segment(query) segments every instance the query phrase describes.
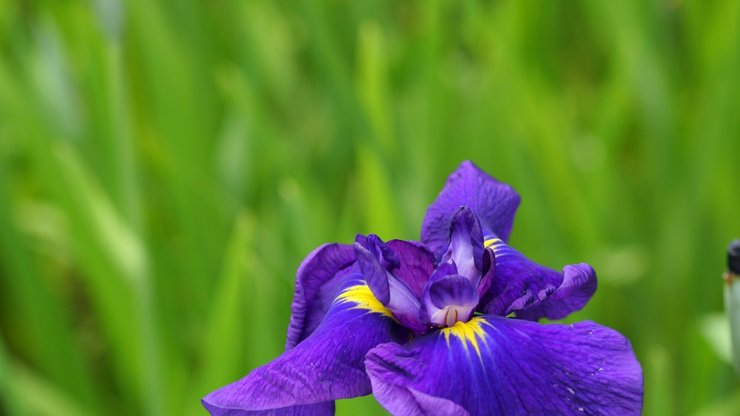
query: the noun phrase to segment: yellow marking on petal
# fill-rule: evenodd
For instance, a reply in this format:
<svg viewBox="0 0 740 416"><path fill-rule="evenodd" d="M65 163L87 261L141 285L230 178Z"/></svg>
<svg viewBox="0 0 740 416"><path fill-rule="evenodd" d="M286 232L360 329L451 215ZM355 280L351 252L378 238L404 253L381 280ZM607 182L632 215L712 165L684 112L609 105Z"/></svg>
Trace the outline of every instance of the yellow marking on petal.
<svg viewBox="0 0 740 416"><path fill-rule="evenodd" d="M467 322L458 321L453 326L441 329L441 332L445 337L448 347L450 346L450 337L453 336L459 339L467 352L468 344L471 344L480 359L481 356L479 344L479 339L486 345L486 335L482 327L484 325L490 325L483 317L475 317Z"/></svg>
<svg viewBox="0 0 740 416"><path fill-rule="evenodd" d="M359 284L346 288L335 300L342 303L346 303L350 302L355 304L354 309L362 309L367 310L373 313L378 313L393 318L393 317L389 309L387 308L375 297L367 284Z"/></svg>
<svg viewBox="0 0 740 416"><path fill-rule="evenodd" d="M484 247L487 248L497 243L503 241L498 238L493 238L484 241Z"/></svg>

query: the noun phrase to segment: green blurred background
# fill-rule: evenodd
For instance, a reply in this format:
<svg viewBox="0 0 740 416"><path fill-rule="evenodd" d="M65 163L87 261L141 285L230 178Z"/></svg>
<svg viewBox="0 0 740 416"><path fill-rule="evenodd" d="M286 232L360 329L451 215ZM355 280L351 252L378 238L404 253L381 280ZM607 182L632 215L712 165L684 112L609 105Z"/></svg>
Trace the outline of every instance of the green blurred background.
<svg viewBox="0 0 740 416"><path fill-rule="evenodd" d="M712 345L722 334L705 317L720 310L725 244L740 233L740 2L687 0L565 1L351 1L5 0L0 3L0 413L15 415L203 415L199 397L277 356L283 348L296 266L311 249L326 241L351 242L356 232L375 232L386 238L417 238L425 209L461 160L468 159L517 188L523 198L511 242L538 262L555 267L586 260L598 270L601 287L589 305L570 320L593 319L629 336L645 371L645 415L740 415L740 382ZM358 416L384 413L369 397L338 403L338 413Z"/></svg>

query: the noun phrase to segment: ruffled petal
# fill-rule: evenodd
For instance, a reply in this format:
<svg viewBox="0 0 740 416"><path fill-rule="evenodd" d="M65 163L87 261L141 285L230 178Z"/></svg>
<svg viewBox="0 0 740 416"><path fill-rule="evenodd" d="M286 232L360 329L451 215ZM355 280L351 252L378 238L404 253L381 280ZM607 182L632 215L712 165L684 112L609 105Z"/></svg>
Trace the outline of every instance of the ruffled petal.
<svg viewBox="0 0 740 416"><path fill-rule="evenodd" d="M543 299L521 310L516 312L517 317L535 321L543 317L554 320L565 318L571 313L584 307L597 289L597 278L594 270L588 263L577 264L565 266L563 270L563 279L560 285Z"/></svg>
<svg viewBox="0 0 740 416"><path fill-rule="evenodd" d="M513 313L522 319L537 320L543 317L555 320L564 318L571 313L583 308L594 293L597 287L596 275L592 267L585 263L566 266L561 273L540 265L532 261L499 239L486 237L486 246L495 253L495 268L490 290L483 296L481 304L484 312L503 316Z"/></svg>
<svg viewBox="0 0 740 416"><path fill-rule="evenodd" d="M352 268L355 261L354 251L351 245L332 243L319 246L304 259L297 272L294 299L291 307L292 313L288 330L286 345L287 349L291 348L310 335L316 328L324 317L339 289L347 277L358 272Z"/></svg>
<svg viewBox="0 0 740 416"><path fill-rule="evenodd" d="M238 415L263 414L302 414L292 407L319 404L337 399L361 396L371 393L371 386L364 370L363 360L367 352L377 344L407 339L408 333L395 322L388 311L372 294L363 280L347 281L322 322L310 336L268 364L254 370L244 378L211 393L203 399L204 406L216 416L228 411L247 413L224 413ZM320 412L327 409L326 405L306 407L302 410Z"/></svg>
<svg viewBox="0 0 740 416"><path fill-rule="evenodd" d="M465 161L448 178L445 186L437 198L428 209L422 225L421 241L439 258L446 252L452 217L461 206L468 206L478 218L485 234L495 234L505 241L508 241L516 210L520 201L520 197L512 187L497 180L481 170L470 161Z"/></svg>
<svg viewBox="0 0 740 416"><path fill-rule="evenodd" d="M376 399L393 415L436 415L435 406L455 414L511 416L516 415L601 415L628 416L641 414L643 391L642 371L628 340L614 330L589 322L566 325L542 325L533 322L486 315L416 339L405 346L394 343L383 344L370 351L366 359L366 367Z"/></svg>

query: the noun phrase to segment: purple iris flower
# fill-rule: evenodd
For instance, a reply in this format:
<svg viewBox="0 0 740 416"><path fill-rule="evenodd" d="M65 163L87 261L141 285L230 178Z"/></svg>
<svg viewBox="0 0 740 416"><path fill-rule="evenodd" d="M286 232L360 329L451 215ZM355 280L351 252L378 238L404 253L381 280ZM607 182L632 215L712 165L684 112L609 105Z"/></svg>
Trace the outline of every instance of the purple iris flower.
<svg viewBox="0 0 740 416"><path fill-rule="evenodd" d="M444 189L429 208L422 226L421 242L397 240L385 242L375 235L358 236L354 244L326 244L311 252L299 267L285 353L269 363L252 371L249 375L206 396L202 402L211 415L333 415L335 400L371 394L393 415L640 415L642 407L643 386L642 371L628 340L617 332L589 321L572 324L538 324L539 318L560 319L582 308L597 289L594 269L586 263L565 266L561 272L538 265L507 244L519 198L513 188L490 177L470 162L464 162L449 178Z"/></svg>

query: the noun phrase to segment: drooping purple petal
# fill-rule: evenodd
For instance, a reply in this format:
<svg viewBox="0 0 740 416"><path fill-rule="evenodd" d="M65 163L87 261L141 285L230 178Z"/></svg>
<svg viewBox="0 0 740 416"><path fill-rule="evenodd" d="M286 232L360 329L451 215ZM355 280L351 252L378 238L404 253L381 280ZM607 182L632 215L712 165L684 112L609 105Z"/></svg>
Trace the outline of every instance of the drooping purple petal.
<svg viewBox="0 0 740 416"><path fill-rule="evenodd" d="M333 401L326 402L310 405L294 406L266 411L253 411L215 407L204 401L201 403L212 416L333 416L335 413L335 406Z"/></svg>
<svg viewBox="0 0 740 416"><path fill-rule="evenodd" d="M590 322L567 325L543 325L532 322L487 315L416 339L404 346L394 343L380 345L367 353L366 366L376 399L394 415L433 415L429 403L443 407L447 401L462 408L457 414L510 416L515 415L589 415L620 416L641 415L643 385L642 371L627 339L615 331Z"/></svg>
<svg viewBox="0 0 740 416"><path fill-rule="evenodd" d="M383 397L387 401L392 401L393 403L389 405L385 405L386 409L392 411L394 416L467 416L471 414L453 401L429 395L421 392L413 388L399 389L396 385L381 383L374 383L373 390L375 397Z"/></svg>
<svg viewBox="0 0 740 416"><path fill-rule="evenodd" d="M459 274L468 278L473 284L477 284L480 277L483 266L483 259L484 247L483 236L479 221L470 209L464 206L456 211L451 221L449 246L441 261L444 262L451 260L455 263Z"/></svg>
<svg viewBox="0 0 740 416"><path fill-rule="evenodd" d="M460 206L468 206L478 218L485 234L495 234L507 242L513 222L515 213L520 201L520 197L512 187L497 180L481 170L470 161L465 161L448 178L445 186L437 198L428 209L422 225L421 241L439 258L446 252L451 220L453 216Z"/></svg>
<svg viewBox="0 0 740 416"><path fill-rule="evenodd" d="M414 241L396 240L391 240L386 244L392 249L399 259L399 268L393 271L393 274L408 287L409 291L415 296L420 299L426 284L434 269L434 256L420 243Z"/></svg>
<svg viewBox="0 0 740 416"><path fill-rule="evenodd" d="M497 238L486 238L486 244L495 253L495 268L493 280L490 289L482 298L481 309L485 312L504 316L514 312L520 318L535 320L545 317L549 319L561 319L585 306L597 287L595 271L589 265L583 264L566 266L562 273L535 263Z"/></svg>
<svg viewBox="0 0 740 416"><path fill-rule="evenodd" d="M310 336L268 364L258 368L242 379L213 392L203 399L204 405L216 416L228 410L237 410L262 414L298 414L296 409L289 409L295 406L313 405L337 399L365 395L371 392L370 384L364 370L363 360L367 352L377 344L407 339L407 333L392 318L389 311L374 297L365 283L356 276L357 280L348 280L342 287L340 294L332 304L323 321ZM322 405L308 410L327 409Z"/></svg>
<svg viewBox="0 0 740 416"><path fill-rule="evenodd" d="M294 299L291 307L292 313L288 330L286 345L286 349L291 348L311 334L323 319L344 280L353 273L352 266L355 261L354 251L351 245L333 243L319 246L304 259L297 272Z"/></svg>

